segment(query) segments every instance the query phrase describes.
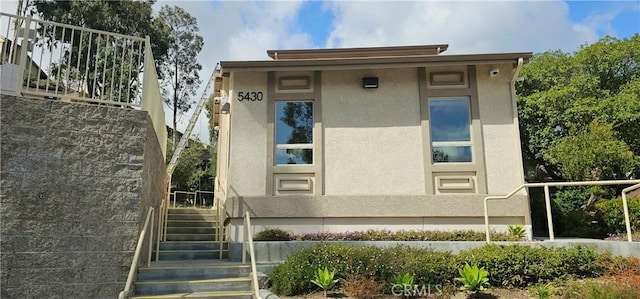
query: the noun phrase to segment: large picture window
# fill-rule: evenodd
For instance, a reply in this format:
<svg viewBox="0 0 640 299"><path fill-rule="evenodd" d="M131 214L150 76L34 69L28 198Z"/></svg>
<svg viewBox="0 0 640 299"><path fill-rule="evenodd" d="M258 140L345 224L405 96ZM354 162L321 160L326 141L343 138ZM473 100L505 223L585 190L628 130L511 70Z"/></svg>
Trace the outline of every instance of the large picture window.
<svg viewBox="0 0 640 299"><path fill-rule="evenodd" d="M471 120L470 107L470 102L468 97L442 98L429 98L429 113L432 153L432 159L434 163L461 162L472 162Z"/></svg>
<svg viewBox="0 0 640 299"><path fill-rule="evenodd" d="M281 101L275 103L275 110L276 114L275 121L275 165L294 164L313 164L313 127L314 123L313 106L313 102L309 101Z"/></svg>

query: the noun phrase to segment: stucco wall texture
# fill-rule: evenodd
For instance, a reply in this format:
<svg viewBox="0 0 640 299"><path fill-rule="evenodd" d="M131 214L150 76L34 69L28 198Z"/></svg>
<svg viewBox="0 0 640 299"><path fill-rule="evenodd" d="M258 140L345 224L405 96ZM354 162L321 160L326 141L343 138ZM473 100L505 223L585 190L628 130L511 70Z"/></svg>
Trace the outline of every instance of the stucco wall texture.
<svg viewBox="0 0 640 299"><path fill-rule="evenodd" d="M0 226L1 298L115 298L124 287L138 237L149 207L158 208L164 194L166 177L163 157L151 122L146 112L120 108L43 100L27 99L3 95L0 102L1 162L0 173Z"/></svg>
<svg viewBox="0 0 640 299"><path fill-rule="evenodd" d="M330 196L430 195L425 186L425 160L430 160L423 146L424 133L421 128L420 101L419 86L417 68L398 68L342 71L321 71L321 90L323 142L314 146L324 148L323 174L324 182L322 194ZM509 64L499 65L478 65L476 74L480 120L483 139L474 141L474 146L484 148L485 168L478 174L486 178L487 194L507 194L524 182L518 129L514 117L510 82L513 66ZM259 91L266 94L267 76L266 72L237 72L232 74L231 95L231 128L229 179L229 197L272 196L265 189L266 147L270 145L266 127L268 101L239 102L234 98L238 91ZM379 77L379 87L375 89L362 89L361 84L362 77ZM498 67L502 70L497 77L489 77L489 69ZM438 67L438 71L448 71L447 67Z"/></svg>

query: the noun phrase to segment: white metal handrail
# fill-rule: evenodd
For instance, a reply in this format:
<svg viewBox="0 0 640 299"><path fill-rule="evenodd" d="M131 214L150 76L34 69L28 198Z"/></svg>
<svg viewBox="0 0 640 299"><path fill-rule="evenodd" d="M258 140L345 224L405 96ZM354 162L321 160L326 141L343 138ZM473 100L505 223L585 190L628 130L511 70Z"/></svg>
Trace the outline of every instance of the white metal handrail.
<svg viewBox="0 0 640 299"><path fill-rule="evenodd" d="M177 194L193 195L194 197L194 207L195 205L195 198L196 192L180 191L174 191L173 194L173 207L176 207L177 198Z"/></svg>
<svg viewBox="0 0 640 299"><path fill-rule="evenodd" d="M42 20L29 15L25 17L0 12L1 35L6 38L0 40L0 60L3 76L2 93L7 94L60 99L71 101L104 104L128 108L141 108L149 113L164 157L166 156L166 133L163 104L149 36L143 38Z"/></svg>
<svg viewBox="0 0 640 299"><path fill-rule="evenodd" d="M623 211L625 215L625 221L628 241L632 243L632 236L630 226L629 214L626 196L626 192L639 188L640 188L640 178L636 180L617 180L599 181L577 182L558 182L536 183L526 183L521 185L509 194L502 196L491 196L485 197L483 201L484 209L484 215L486 239L487 244L491 242L490 233L488 207L488 200L503 200L509 198L524 188L543 187L545 194L545 202L548 225L549 235L550 242L555 240L551 210L549 187L578 186L612 185L635 184L639 183L639 184L623 189L622 193L623 207Z"/></svg>
<svg viewBox="0 0 640 299"><path fill-rule="evenodd" d="M131 287L136 275L136 271L138 267L138 262L142 249L142 248L149 224L151 222L151 227L149 235L149 249L147 261L147 266L149 266L151 262L152 251L153 245L153 230L154 208L149 206L149 210L142 230L140 234L130 269L128 275L124 290L120 292L118 298L120 299L124 299L128 296L131 291Z"/></svg>
<svg viewBox="0 0 640 299"><path fill-rule="evenodd" d="M165 210L165 201L163 200L160 207L158 214L158 224L157 228L156 245L156 251L155 260L158 261L159 259L159 253L160 241L162 238L163 231L162 229L164 224L163 223L163 218L162 216Z"/></svg>
<svg viewBox="0 0 640 299"><path fill-rule="evenodd" d="M194 200L194 206L196 205L196 201L198 197L198 194L214 194L214 192L212 191L205 191L197 190L195 191ZM202 202L202 206L206 205L205 204L205 200L203 198ZM215 200L212 200L212 205L214 204L213 201Z"/></svg>
<svg viewBox="0 0 640 299"><path fill-rule="evenodd" d="M627 232L627 236L628 242L633 242L632 237L630 223L630 218L628 208L628 204L626 196L626 193L630 192L636 189L640 188L640 183L626 188L621 191L622 195L623 208L625 220L625 224Z"/></svg>
<svg viewBox="0 0 640 299"><path fill-rule="evenodd" d="M243 243L242 250L242 263L246 265L247 244L249 250L250 260L251 264L252 286L254 294L254 298L258 299L262 299L259 293L259 289L257 277L257 270L253 239L252 234L250 218L248 210L245 214L244 221Z"/></svg>

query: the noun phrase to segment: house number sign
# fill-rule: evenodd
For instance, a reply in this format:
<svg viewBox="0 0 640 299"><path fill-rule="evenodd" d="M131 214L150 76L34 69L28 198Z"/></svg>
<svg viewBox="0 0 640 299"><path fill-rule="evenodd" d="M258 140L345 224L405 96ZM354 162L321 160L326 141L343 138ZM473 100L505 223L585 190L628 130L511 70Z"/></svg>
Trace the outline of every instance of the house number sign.
<svg viewBox="0 0 640 299"><path fill-rule="evenodd" d="M262 101L263 99L263 92L256 92L253 91L249 92L238 92L238 96L237 97L238 101L242 102L243 101L249 101L253 102L258 101Z"/></svg>

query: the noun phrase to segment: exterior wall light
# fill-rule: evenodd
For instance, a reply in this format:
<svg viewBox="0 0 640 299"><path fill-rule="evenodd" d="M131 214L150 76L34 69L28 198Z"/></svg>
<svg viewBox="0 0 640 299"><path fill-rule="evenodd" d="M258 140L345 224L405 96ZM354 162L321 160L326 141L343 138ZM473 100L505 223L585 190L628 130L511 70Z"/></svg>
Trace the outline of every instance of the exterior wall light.
<svg viewBox="0 0 640 299"><path fill-rule="evenodd" d="M365 77L363 78L362 79L362 87L366 89L371 88L378 88L378 77Z"/></svg>

